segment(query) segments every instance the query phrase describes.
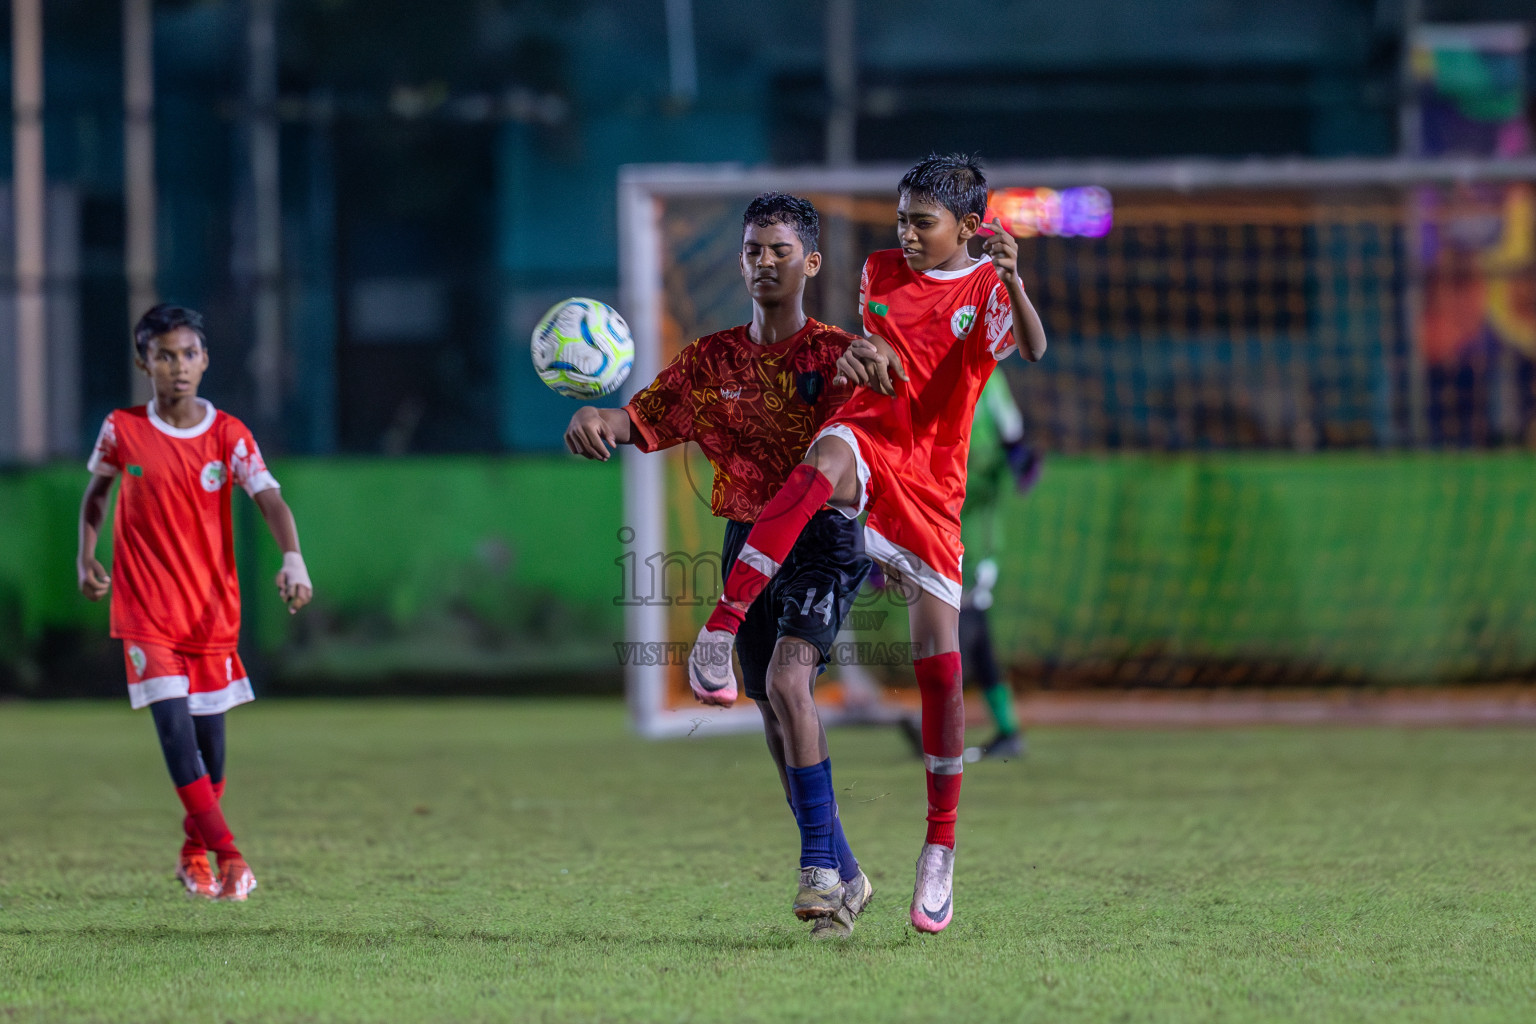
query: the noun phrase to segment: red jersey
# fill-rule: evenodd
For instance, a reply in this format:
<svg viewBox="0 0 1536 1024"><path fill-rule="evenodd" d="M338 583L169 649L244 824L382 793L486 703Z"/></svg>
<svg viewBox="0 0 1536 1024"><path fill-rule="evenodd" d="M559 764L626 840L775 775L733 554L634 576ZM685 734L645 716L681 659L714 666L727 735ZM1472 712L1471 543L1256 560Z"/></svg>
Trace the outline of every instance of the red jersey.
<svg viewBox="0 0 1536 1024"><path fill-rule="evenodd" d="M863 267L860 301L865 332L885 338L899 354L910 381L899 384L894 400L869 389L860 390L841 410L835 420L856 424L870 436L887 439L899 448L898 461L912 471L904 481L915 494L957 522L963 504L969 444L976 402L998 361L1014 350L1011 299L990 260L983 259L960 271L912 271L898 248L872 253Z"/></svg>
<svg viewBox="0 0 1536 1024"><path fill-rule="evenodd" d="M187 654L229 653L237 649L240 620L240 605L231 522L231 484L238 483L251 495L279 486L265 466L253 436L241 421L200 400L206 411L200 424L180 430L159 419L153 405L115 410L106 417L87 468L101 476L121 476L115 509L111 601L111 637L168 647Z"/></svg>
<svg viewBox="0 0 1536 1024"><path fill-rule="evenodd" d="M696 442L715 470L710 506L714 515L751 523L803 457L811 441L852 392L849 385L833 386L836 362L854 338L839 328L808 319L804 329L770 346L754 343L745 324L695 340L625 407L636 431L636 446L647 453L688 441Z"/></svg>

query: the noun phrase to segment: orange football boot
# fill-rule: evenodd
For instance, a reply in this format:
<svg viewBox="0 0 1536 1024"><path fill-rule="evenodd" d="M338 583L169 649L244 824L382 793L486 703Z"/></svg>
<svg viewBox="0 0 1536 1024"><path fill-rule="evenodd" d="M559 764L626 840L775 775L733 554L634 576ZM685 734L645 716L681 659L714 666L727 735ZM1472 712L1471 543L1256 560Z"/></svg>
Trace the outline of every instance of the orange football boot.
<svg viewBox="0 0 1536 1024"><path fill-rule="evenodd" d="M245 861L239 858L226 859L220 856L219 899L244 902L250 893L257 888L257 882L251 870Z"/></svg>
<svg viewBox="0 0 1536 1024"><path fill-rule="evenodd" d="M220 886L213 874L206 852L202 851L189 852L184 850L180 856L176 874L176 879L183 884L190 895L216 900L220 894Z"/></svg>

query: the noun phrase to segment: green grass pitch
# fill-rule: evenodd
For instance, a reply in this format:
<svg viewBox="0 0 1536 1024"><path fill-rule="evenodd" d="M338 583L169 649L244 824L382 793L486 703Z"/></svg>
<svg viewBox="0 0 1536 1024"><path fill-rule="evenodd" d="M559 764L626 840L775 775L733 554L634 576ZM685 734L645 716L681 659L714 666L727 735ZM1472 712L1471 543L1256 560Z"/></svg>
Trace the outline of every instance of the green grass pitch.
<svg viewBox="0 0 1536 1024"><path fill-rule="evenodd" d="M618 702L465 701L260 703L231 713L228 816L262 884L246 906L191 902L171 879L180 818L147 717L115 704L0 704L0 1021L925 1021L1517 1021L1536 1014L1536 739L1529 731L1281 729L1140 732L1038 729L1024 762L971 766L961 803L955 922L943 936L919 936L904 922L923 816L922 772L892 731L840 730L830 740L845 826L878 890L852 941L814 945L790 912L798 843L759 736L706 737L656 744L631 737Z"/></svg>

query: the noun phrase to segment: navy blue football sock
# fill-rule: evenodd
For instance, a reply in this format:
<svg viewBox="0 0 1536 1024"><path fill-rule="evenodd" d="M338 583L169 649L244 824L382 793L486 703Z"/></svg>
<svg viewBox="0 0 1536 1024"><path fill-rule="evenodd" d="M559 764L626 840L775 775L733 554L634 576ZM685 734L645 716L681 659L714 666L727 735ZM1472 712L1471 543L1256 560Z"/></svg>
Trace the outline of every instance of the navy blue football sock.
<svg viewBox="0 0 1536 1024"><path fill-rule="evenodd" d="M840 876L844 882L849 882L858 877L859 871L859 865L846 839L839 815L834 804L833 833L833 841L834 849L838 862L838 868Z"/></svg>
<svg viewBox="0 0 1536 1024"><path fill-rule="evenodd" d="M801 833L802 848L800 866L839 869L839 861L833 845L834 824L836 820L831 778L830 759L808 767L786 766L790 789L791 804Z"/></svg>
<svg viewBox="0 0 1536 1024"><path fill-rule="evenodd" d="M834 802L833 841L834 852L837 858L839 874L843 881L847 882L857 878L860 870L859 864L846 839L838 810ZM793 801L786 795L786 801L794 813Z"/></svg>

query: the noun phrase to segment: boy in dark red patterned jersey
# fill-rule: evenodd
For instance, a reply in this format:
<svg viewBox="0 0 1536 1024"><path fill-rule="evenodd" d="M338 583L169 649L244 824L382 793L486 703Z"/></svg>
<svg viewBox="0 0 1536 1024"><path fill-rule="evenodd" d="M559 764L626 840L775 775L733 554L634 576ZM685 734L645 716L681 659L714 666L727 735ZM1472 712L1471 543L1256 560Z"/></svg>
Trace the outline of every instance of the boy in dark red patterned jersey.
<svg viewBox="0 0 1536 1024"><path fill-rule="evenodd" d="M867 360L872 379L857 365L847 371L856 382L877 384L857 393L819 434L806 456L760 515L726 581L723 595L691 651L689 671L698 686L709 687L719 679L719 651L727 648L758 592L771 584L804 526L829 505L851 517L868 512L865 536L869 551L906 590L922 709L922 735L928 794L927 834L918 862L910 919L918 930L938 933L951 921L954 830L963 761L964 723L958 629L962 587L959 513L965 497L967 455L976 400L998 362L1017 347L1033 362L1046 351L1046 334L1018 279L1016 242L995 222L982 249L990 259L972 259L967 244L982 228L988 190L979 166L971 157L934 155L910 169L898 186L897 229L901 248L874 253L864 266L860 298L867 340L854 343L849 355Z"/></svg>
<svg viewBox="0 0 1536 1024"><path fill-rule="evenodd" d="M151 378L155 395L146 406L117 410L106 417L88 466L92 473L80 510L77 580L82 593L95 602L111 591L111 634L123 641L131 707L151 709L168 768L187 814L177 876L192 895L244 901L257 884L223 818L220 802L224 789L224 711L254 698L237 650L241 614L231 524L231 484L240 484L255 500L284 555L276 585L294 613L311 599L312 587L299 549L294 519L245 424L196 396L208 359L201 318L195 311L162 304L148 311L135 326L136 365ZM94 552L112 483L121 476L114 521L114 578L110 580ZM207 858L210 848L218 854L219 876L214 878Z"/></svg>
<svg viewBox="0 0 1536 1024"><path fill-rule="evenodd" d="M737 559L753 522L851 390L838 371L853 336L805 317L802 304L805 280L819 272L818 215L809 201L775 192L756 198L745 210L740 268L753 300L753 322L695 340L622 410L583 407L573 417L564 438L571 452L606 462L611 445L633 444L647 453L693 440L714 466L711 511L728 520L723 553L724 572ZM847 844L834 802L826 738L812 696L813 682L869 568L860 531L852 520L829 510L811 519L777 579L751 606L734 641L747 695L755 700L763 717L768 744L801 832L800 882L793 910L799 918L813 920L812 938L847 937L873 891ZM723 676L716 686L692 686L696 697L705 704L730 705L737 697L727 649Z"/></svg>

